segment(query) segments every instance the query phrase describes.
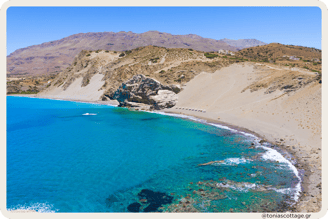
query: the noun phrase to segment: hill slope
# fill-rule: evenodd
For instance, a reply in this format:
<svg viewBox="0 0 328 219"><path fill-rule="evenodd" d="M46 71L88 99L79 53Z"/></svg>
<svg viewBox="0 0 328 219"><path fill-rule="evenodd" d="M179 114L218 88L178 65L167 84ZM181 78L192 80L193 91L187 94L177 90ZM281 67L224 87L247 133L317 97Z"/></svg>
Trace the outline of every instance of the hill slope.
<svg viewBox="0 0 328 219"><path fill-rule="evenodd" d="M233 51L237 51L237 48L229 45L223 41L200 37L200 36L192 34L186 35L173 35L168 33L164 33L156 31L151 31L139 34L131 32L120 32L116 33L112 32L84 33L76 34L56 41L48 42L16 50L7 57L7 74L12 75L36 75L53 73L57 73L66 68L67 68L77 54L83 50L96 50L101 49L115 51L120 51L129 50L144 46L152 45L170 48L189 48L201 51L216 51L220 49L224 49Z"/></svg>
<svg viewBox="0 0 328 219"><path fill-rule="evenodd" d="M298 46L289 45L285 45L277 43L272 43L267 45L248 48L241 50L235 54L237 58L242 58L250 61L267 62L293 67L305 68L321 74L322 68L321 62L322 54L321 50L313 48Z"/></svg>
<svg viewBox="0 0 328 219"><path fill-rule="evenodd" d="M103 50L92 51L86 50L81 51L75 58L71 66L62 71L51 83L48 88L38 94L43 97L54 98L64 98L68 96L76 100L101 100L113 99L114 92L118 89L121 84L135 75L141 74L154 79L165 85L177 85L181 86L193 78L202 71L213 72L222 67L229 65L230 61L216 54L217 57L211 58L207 58L203 52L197 51L191 49L171 48L171 49L153 46L148 46L122 52L124 53L119 52ZM89 96L91 86L96 96Z"/></svg>

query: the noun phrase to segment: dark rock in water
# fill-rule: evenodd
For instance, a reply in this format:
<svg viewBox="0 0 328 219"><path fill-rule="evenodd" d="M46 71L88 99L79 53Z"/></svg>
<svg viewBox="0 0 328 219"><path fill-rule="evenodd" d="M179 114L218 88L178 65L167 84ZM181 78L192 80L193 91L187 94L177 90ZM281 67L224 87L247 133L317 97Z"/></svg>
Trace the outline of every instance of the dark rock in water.
<svg viewBox="0 0 328 219"><path fill-rule="evenodd" d="M143 212L154 212L158 211L158 208L161 207L161 204L157 203L150 203L144 210Z"/></svg>
<svg viewBox="0 0 328 219"><path fill-rule="evenodd" d="M173 198L173 197L168 195L164 193L159 192L155 192L151 190L147 189L144 189L137 195L141 198L147 199L148 204L149 203L154 202L160 202L162 204L168 204L172 202Z"/></svg>
<svg viewBox="0 0 328 219"><path fill-rule="evenodd" d="M164 193L159 192L155 192L151 190L147 189L143 189L142 191L138 193L138 196L141 201L142 199L146 201L146 202L144 203L149 204L144 210L144 212L156 212L160 211L157 209L159 208L163 205L172 203L173 199L173 197L168 195Z"/></svg>
<svg viewBox="0 0 328 219"><path fill-rule="evenodd" d="M131 204L127 207L127 208L129 212L139 212L140 210L141 204L136 202Z"/></svg>
<svg viewBox="0 0 328 219"><path fill-rule="evenodd" d="M265 143L267 142L264 140L260 140L259 142L260 144Z"/></svg>

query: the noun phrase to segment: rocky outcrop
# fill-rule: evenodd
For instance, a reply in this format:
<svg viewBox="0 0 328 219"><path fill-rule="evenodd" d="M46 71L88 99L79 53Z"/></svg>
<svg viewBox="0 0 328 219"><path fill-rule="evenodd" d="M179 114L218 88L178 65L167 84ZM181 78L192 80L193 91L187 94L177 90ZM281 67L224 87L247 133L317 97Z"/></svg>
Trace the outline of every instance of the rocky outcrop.
<svg viewBox="0 0 328 219"><path fill-rule="evenodd" d="M178 98L177 94L180 90L180 87L176 85L164 85L154 79L145 76L141 74L134 76L130 79L121 85L116 91L111 98L118 100L120 104L119 106L126 107L131 107L145 109L153 109L157 110L166 108L170 108L176 105Z"/></svg>

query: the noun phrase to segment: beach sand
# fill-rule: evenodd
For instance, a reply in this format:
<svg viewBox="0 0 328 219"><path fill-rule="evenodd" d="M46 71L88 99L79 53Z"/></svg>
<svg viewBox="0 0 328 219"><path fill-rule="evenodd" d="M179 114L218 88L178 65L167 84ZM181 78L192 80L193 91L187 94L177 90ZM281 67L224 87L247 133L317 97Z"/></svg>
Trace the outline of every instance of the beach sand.
<svg viewBox="0 0 328 219"><path fill-rule="evenodd" d="M54 99L76 100L81 101L95 101L99 100L104 91L100 89L105 82L101 80L105 76L101 74L96 74L92 76L88 85L84 87L81 87L83 77L79 77L73 81L71 85L65 90L63 90L62 86L56 87L53 86L48 89L37 94L36 93L36 97Z"/></svg>

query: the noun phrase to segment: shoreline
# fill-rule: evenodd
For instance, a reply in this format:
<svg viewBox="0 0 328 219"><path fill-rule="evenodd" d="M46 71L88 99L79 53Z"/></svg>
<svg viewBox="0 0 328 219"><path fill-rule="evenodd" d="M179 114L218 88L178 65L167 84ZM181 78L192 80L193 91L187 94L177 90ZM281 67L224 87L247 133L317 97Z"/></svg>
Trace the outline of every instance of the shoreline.
<svg viewBox="0 0 328 219"><path fill-rule="evenodd" d="M214 124L218 124L218 125L227 127L227 128L248 134L250 134L268 143L273 146L276 151L280 154L296 168L298 172L298 176L299 176L301 180L300 185L301 183L301 190L297 202L290 206L290 210L293 212L299 212L297 213L303 212L304 208L297 206L305 201L303 199L309 191L308 191L305 186L308 182L310 180L304 176L311 174L311 169L305 164L307 163L302 162L302 157L298 157L295 151L290 148L284 147L287 145L281 144L277 144L274 140L270 140L258 133L249 129L226 122L220 121L214 119L209 116L207 117L205 112L203 116L199 116L192 114L184 113L173 111L169 109L160 112L166 113L180 115L197 118L205 121L208 125ZM303 168L299 168L300 165ZM291 156L291 160L290 157L288 157Z"/></svg>
<svg viewBox="0 0 328 219"><path fill-rule="evenodd" d="M247 128L243 127L230 123L217 120L213 118L206 112L199 115L195 115L195 113L191 113L179 112L173 108L169 108L169 109L149 111L142 111L144 112L153 113L157 113L168 116L179 117L180 114L186 117L182 117L195 122L202 122L212 126L218 125L223 127L215 126L219 128L225 128L233 130L231 131L236 131L242 134L251 135L256 138L269 144L273 146L272 149L277 151L281 156L297 169L300 180L301 191L299 191L299 195L297 201L290 206L286 210L294 212L300 212L298 205L302 201L302 197L304 197L304 193L307 192L305 187L303 186L306 182L305 173L309 173L310 169L305 164L301 162L301 158L297 157L294 151L287 147L283 144L278 144L274 141L270 140L258 133ZM59 100L66 101L87 103L94 104L107 105L117 107L117 105L109 104L114 102L112 101L95 101L66 99L54 98L48 98L39 97L35 95L6 95L9 96L27 97L31 98L46 99ZM302 168L297 168L298 164L302 164ZM260 143L261 146L269 148L271 147L264 146ZM198 121L192 118L200 119ZM125 107L121 108L129 109Z"/></svg>
<svg viewBox="0 0 328 219"><path fill-rule="evenodd" d="M297 201L292 204L288 210L292 210L297 213L299 211L294 211L296 206L301 200L304 190L303 184L304 180L304 172L309 170L305 168L300 169L296 167L299 162L297 158L294 153L286 148L282 147L274 142L267 139L258 133L250 130L244 127L238 126L230 123L218 121L206 116L197 116L190 114L183 113L179 113L166 109L163 111L154 111L166 115L171 116L175 116L184 115L186 119L196 122L201 122L218 128L227 129L237 132L243 135L247 136L251 135L255 140L259 140L259 145L264 148L272 149L276 151L286 160L293 166L294 166L297 171L295 175L299 177L300 181L299 183L301 188L297 197ZM269 146L263 145L263 143L269 143ZM199 120L195 120L191 118L201 119ZM220 126L214 126L218 124Z"/></svg>

